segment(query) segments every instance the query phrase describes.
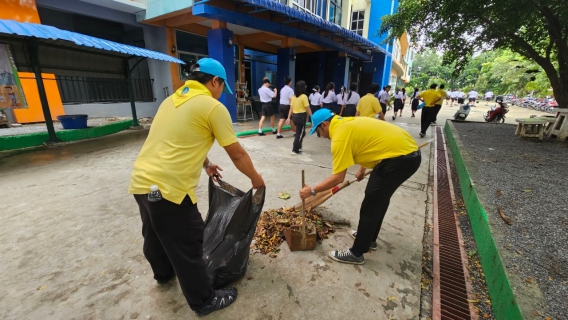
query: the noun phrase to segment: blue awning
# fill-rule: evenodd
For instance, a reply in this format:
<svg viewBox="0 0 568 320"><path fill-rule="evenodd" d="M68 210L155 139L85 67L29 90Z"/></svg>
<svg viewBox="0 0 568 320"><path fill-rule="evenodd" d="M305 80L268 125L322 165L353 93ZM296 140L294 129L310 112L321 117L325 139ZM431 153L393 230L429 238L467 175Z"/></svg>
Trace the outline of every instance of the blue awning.
<svg viewBox="0 0 568 320"><path fill-rule="evenodd" d="M0 36L4 35L9 35L26 38L36 38L50 41L55 44L59 42L66 45L73 44L77 46L90 48L96 50L113 52L125 56L133 56L149 58L164 61L181 64L186 64L181 60L166 54L146 49L119 43L82 34L59 29L52 26L32 23L19 22L11 20L4 20L0 19Z"/></svg>
<svg viewBox="0 0 568 320"><path fill-rule="evenodd" d="M265 8L282 15L308 23L321 29L332 33L354 43L358 46L366 50L370 50L373 52L380 52L388 56L392 55L379 45L363 37L355 32L346 29L336 24L326 20L316 15L296 9L273 0L237 0L236 3L247 3L256 6ZM198 5L199 1L195 4Z"/></svg>

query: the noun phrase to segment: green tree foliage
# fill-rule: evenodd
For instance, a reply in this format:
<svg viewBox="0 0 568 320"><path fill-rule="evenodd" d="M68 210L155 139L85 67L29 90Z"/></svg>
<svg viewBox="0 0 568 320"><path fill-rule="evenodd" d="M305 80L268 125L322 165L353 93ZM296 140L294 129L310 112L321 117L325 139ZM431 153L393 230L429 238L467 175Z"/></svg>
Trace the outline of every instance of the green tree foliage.
<svg viewBox="0 0 568 320"><path fill-rule="evenodd" d="M430 49L416 55L413 65L413 76L408 87L426 88L431 83L446 83L448 88L456 88L468 91L473 88L481 92L491 90L498 94L512 93L518 95L534 94L540 96L550 95L550 83L546 75L537 64L509 50L500 50L488 51L469 59L463 70L456 76L451 73L455 69L454 65L443 65L441 57ZM435 76L443 74L444 80Z"/></svg>
<svg viewBox="0 0 568 320"><path fill-rule="evenodd" d="M533 61L541 67L549 81L560 106L568 107L568 1L563 0L401 0L396 14L384 17L379 34L390 33L385 41L388 42L401 35L406 30L412 39L419 39L428 47L444 52L443 60L447 64L454 64L454 76L461 75L468 65L473 53L493 49L508 49L529 61ZM473 76L471 73L467 78L469 82ZM535 75L535 81L540 78Z"/></svg>

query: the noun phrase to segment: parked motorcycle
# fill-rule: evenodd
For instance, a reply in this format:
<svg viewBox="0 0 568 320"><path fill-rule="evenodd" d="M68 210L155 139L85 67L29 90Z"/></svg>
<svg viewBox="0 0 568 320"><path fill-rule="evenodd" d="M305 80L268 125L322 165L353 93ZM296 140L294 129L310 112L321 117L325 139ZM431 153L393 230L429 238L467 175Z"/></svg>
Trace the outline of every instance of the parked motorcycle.
<svg viewBox="0 0 568 320"><path fill-rule="evenodd" d="M471 108L471 107L468 102L465 104L461 105L457 112L455 113L454 118L456 120L461 121L465 121L470 112Z"/></svg>
<svg viewBox="0 0 568 320"><path fill-rule="evenodd" d="M496 101L497 105L492 107L488 110L486 115L484 115L485 122L489 122L504 123L506 118L505 114L509 112L507 104L503 101L503 97L499 95L496 99Z"/></svg>

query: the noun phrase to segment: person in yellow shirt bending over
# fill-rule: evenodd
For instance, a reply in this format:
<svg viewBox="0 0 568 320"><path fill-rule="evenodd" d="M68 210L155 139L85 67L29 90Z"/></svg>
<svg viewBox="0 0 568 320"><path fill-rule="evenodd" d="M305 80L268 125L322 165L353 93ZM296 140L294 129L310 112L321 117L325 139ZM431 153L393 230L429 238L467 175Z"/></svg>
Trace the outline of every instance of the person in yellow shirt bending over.
<svg viewBox="0 0 568 320"><path fill-rule="evenodd" d="M298 81L295 86L294 90L294 94L291 99L291 105L286 122L288 125L292 121L295 126L296 131L291 155L299 155L302 151L302 143L305 136L305 127L308 116L311 117L312 115L308 98L305 94L307 86L305 81Z"/></svg>
<svg viewBox="0 0 568 320"><path fill-rule="evenodd" d="M249 177L254 188L264 187L264 180L256 170L249 156L237 140L228 110L218 100L223 92L232 94L224 68L216 59L204 58L192 66L188 81L171 96L165 99L160 105L146 140L134 164L128 192L133 195L139 207L142 221L142 232L144 239L143 251L159 284L164 284L176 275L183 293L191 309L201 316L228 306L237 299L237 290L233 288L214 290L207 275L205 263L202 258L202 247L204 232L204 223L197 207L196 189L203 168L209 176L220 175L221 168L208 159L207 155L215 139L223 147L239 171Z"/></svg>
<svg viewBox="0 0 568 320"><path fill-rule="evenodd" d="M370 250L377 250L377 239L392 196L399 186L416 172L421 163L421 155L417 144L408 132L401 128L385 121L380 121L367 117L348 117L334 116L328 109L321 109L314 113L312 117L313 126L310 135L317 131L318 135L331 140L332 170L332 175L313 187L307 185L299 191L300 197L304 199L329 189L344 181L348 168L356 164L361 165L355 177L359 180L363 180L366 169L372 169L365 192L365 196L361 205L358 229L350 232L351 236L355 239L353 246L345 250L333 251L329 252L330 258L341 263L361 264L365 261L363 255Z"/></svg>
<svg viewBox="0 0 568 320"><path fill-rule="evenodd" d="M435 102L435 108L436 110L434 118L432 122L434 124L436 124L437 116L440 110L445 99L447 99L448 95L446 91L444 90L445 86L446 85L442 84L439 86L439 90L437 90L440 96L439 100Z"/></svg>
<svg viewBox="0 0 568 320"><path fill-rule="evenodd" d="M373 118L378 118L384 121L384 116L381 105L378 100L374 95L379 91L380 87L377 83L371 83L369 87L369 93L360 99L357 108L356 116L368 117Z"/></svg>
<svg viewBox="0 0 568 320"><path fill-rule="evenodd" d="M426 105L422 108L421 121L421 126L420 137L424 137L426 134L426 132L430 125L434 120L436 116L436 111L435 104L441 97L439 93L435 90L437 86L436 84L432 84L429 90L424 91L417 96L417 99L422 99Z"/></svg>

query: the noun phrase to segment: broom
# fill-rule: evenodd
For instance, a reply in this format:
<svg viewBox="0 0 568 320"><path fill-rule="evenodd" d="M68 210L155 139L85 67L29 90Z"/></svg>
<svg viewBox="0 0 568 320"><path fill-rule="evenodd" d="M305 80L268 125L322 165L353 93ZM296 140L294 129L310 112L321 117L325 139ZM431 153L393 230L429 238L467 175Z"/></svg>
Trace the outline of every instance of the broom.
<svg viewBox="0 0 568 320"><path fill-rule="evenodd" d="M319 193L315 196L312 196L304 200L305 204L304 205L305 211L308 212L325 202L335 194L358 180L356 179L349 181L345 181L338 185L328 190ZM430 140L420 145L419 149L429 144L433 140ZM292 208L297 209L302 208L302 201L296 205ZM373 170L369 170L371 171L366 172L364 176L367 176L372 173Z"/></svg>

